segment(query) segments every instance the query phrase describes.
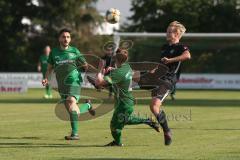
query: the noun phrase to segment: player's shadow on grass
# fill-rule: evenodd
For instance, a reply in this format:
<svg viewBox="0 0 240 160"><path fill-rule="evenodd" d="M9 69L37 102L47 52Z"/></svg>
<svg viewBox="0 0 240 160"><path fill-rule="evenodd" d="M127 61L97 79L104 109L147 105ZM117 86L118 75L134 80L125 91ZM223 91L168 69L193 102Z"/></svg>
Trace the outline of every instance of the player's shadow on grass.
<svg viewBox="0 0 240 160"><path fill-rule="evenodd" d="M194 127L186 128L174 127L170 129L177 130L198 130L213 131L240 131L240 128L192 128Z"/></svg>
<svg viewBox="0 0 240 160"><path fill-rule="evenodd" d="M0 139L28 139L35 140L39 140L42 138L38 137L0 137Z"/></svg>
<svg viewBox="0 0 240 160"><path fill-rule="evenodd" d="M55 104L59 102L60 99L58 98L49 99L33 98L18 98L14 99L2 99L0 100L0 104L3 103L11 104L26 103L26 104L33 103L40 103L38 104L48 103L50 104L55 103ZM105 104L113 104L115 100L106 98L104 99L99 99L103 101L104 101ZM99 103L99 100L97 99L91 99L92 103ZM83 103L85 100L86 99L81 99L79 103Z"/></svg>
<svg viewBox="0 0 240 160"><path fill-rule="evenodd" d="M228 107L226 106L240 107L240 98L239 100L233 99L225 99L227 100L219 99L178 99L174 101L170 100L167 100L163 103L168 106L176 106L193 107L199 107L197 106L206 107ZM142 99L137 99L137 101L136 101L138 105L149 105L151 101L152 100L146 99L148 100Z"/></svg>
<svg viewBox="0 0 240 160"><path fill-rule="evenodd" d="M84 145L68 144L54 144L48 143L50 144L46 143L24 143L18 142L20 143L13 142L15 143L10 142L6 142L2 143L0 141L0 148L79 148L83 147L84 148L88 147L93 148L98 147L109 148L103 145L105 144L101 145L96 145L92 144L88 145ZM150 147L147 145L128 145L128 147L144 147L142 146Z"/></svg>
<svg viewBox="0 0 240 160"><path fill-rule="evenodd" d="M20 143L22 142L16 143L17 142L13 143L9 142L8 143L4 142L6 143L0 143L0 148L69 148L86 147L105 147L102 145L83 145L61 144L41 143Z"/></svg>
<svg viewBox="0 0 240 160"><path fill-rule="evenodd" d="M159 158L158 159L146 158L77 158L63 157L64 160L79 160L83 159L88 160L183 160L181 159L169 159L161 158L163 159Z"/></svg>
<svg viewBox="0 0 240 160"><path fill-rule="evenodd" d="M45 99L37 98L39 99L35 98L18 98L16 99L1 99L0 102L1 103L15 104L20 103L28 103L26 104L33 103L41 103L39 104L44 103L56 103L60 100L56 98L50 99Z"/></svg>
<svg viewBox="0 0 240 160"><path fill-rule="evenodd" d="M239 100L235 99L225 99L227 100L219 99L178 99L174 101L168 100L166 100L165 105L170 106L175 106L194 107L199 107L197 106L206 107L225 107L227 106L240 107L240 98ZM37 99L33 99L29 98L30 99L25 98L19 99L2 99L0 100L0 104L3 103L13 104L24 103L28 104L31 103L37 103L41 104L46 103L52 104L50 103L56 103L60 100L58 98L50 99L40 99L42 98ZM151 101L150 99L136 99L136 105L149 105ZM113 99L101 99L103 100L105 104L112 104L114 103ZM91 103L95 103L94 99ZM80 104L82 100L83 101L82 99L80 102ZM96 103L98 103L97 100Z"/></svg>
<svg viewBox="0 0 240 160"><path fill-rule="evenodd" d="M194 128L192 127L188 128L190 127L186 128L175 127L171 127L172 130L198 130L213 131L240 131L240 128ZM149 130L149 128L139 127L137 128L125 128L125 130L145 130L143 129ZM161 131L162 133L164 132L162 131Z"/></svg>

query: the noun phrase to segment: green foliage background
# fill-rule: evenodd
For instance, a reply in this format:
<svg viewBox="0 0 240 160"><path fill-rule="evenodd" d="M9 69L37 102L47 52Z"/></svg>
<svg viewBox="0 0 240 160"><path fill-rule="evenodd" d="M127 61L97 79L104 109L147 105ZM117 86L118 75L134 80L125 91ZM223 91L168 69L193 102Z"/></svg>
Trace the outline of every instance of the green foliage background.
<svg viewBox="0 0 240 160"><path fill-rule="evenodd" d="M0 22L0 36L2 40L0 44L1 49L0 52L1 56L0 71L5 72L10 71L36 71L36 65L39 57L42 53L45 45L56 46L58 45L57 36L58 31L63 28L70 28L72 32L72 44L80 49L84 53L91 51L95 53L100 53L101 49L100 47L107 37L102 37L94 36L92 32L94 27L102 21L102 18L96 10L94 6L95 0L70 0L66 1L58 0L51 1L47 0L39 0L39 6L34 5L31 0L0 0L0 13L1 17ZM29 18L32 24L22 24L22 18ZM35 28L41 26L41 31Z"/></svg>
<svg viewBox="0 0 240 160"><path fill-rule="evenodd" d="M182 71L185 73L239 73L240 71L239 59L240 55L240 38L195 38L183 37L181 42L189 47L192 56L190 61L185 61L182 66ZM130 39L134 41L134 45L130 52L130 61L135 62L144 62L142 61L159 62L160 60L160 54L162 45L166 43L165 38L147 37L140 37L136 38L128 37L121 37L124 39Z"/></svg>
<svg viewBox="0 0 240 160"><path fill-rule="evenodd" d="M39 6L34 5L31 0L0 0L0 38L1 36L0 51L1 58L0 61L0 72L11 72L36 71L36 64L40 55L45 45L58 46L57 38L57 34L60 29L66 27L72 29L72 41L73 45L79 48L81 52L85 53L102 54L102 47L108 40L112 40L112 36L97 36L93 34L93 28L102 22L103 18L99 14L95 7L96 0L70 0L66 1L58 0L51 1L47 0L39 0ZM132 5L131 10L133 14L129 19L129 24L122 24L121 31L130 32L165 32L166 28L171 21L176 20L182 22L187 28L187 32L240 32L240 4L239 0L148 0L132 0ZM184 72L223 73L239 73L240 67L237 60L240 59L239 48L240 39L217 39L183 38L183 42L190 47L192 54L192 59L184 70ZM161 46L165 42L162 38L161 40L141 38L143 39L133 39L135 44L131 52L131 61L145 61L150 60L157 61ZM29 18L32 24L22 24L22 18ZM42 30L38 30L39 26Z"/></svg>
<svg viewBox="0 0 240 160"><path fill-rule="evenodd" d="M186 26L188 32L206 33L207 32L213 33L230 32L240 32L240 0L146 0L133 0L131 10L134 14L128 19L132 22L124 25L123 30L127 32L165 32L169 23L176 20L182 23ZM184 38L183 36L182 42L190 48L192 55L192 59L185 65L183 70L184 72L199 73L240 73L240 66L238 62L240 58L240 38ZM159 55L162 43L166 43L164 39L150 38L137 38L134 40L135 44L132 50L131 59L133 61L141 61L146 60L155 61L159 61Z"/></svg>

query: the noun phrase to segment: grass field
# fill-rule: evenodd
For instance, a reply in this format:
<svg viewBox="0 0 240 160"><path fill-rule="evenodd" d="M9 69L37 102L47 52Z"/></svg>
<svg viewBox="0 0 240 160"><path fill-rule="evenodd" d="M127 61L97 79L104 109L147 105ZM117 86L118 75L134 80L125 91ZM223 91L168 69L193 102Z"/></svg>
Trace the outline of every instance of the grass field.
<svg viewBox="0 0 240 160"><path fill-rule="evenodd" d="M240 160L240 91L201 91L197 90L191 91L177 91L177 101L167 100L164 105L174 137L172 145L167 147L163 145L163 138L162 133L158 133L144 125L132 126L125 127L123 134L123 141L125 146L121 148L117 147L107 148L102 146L112 140L109 128L109 123L112 112L89 121L80 121L80 140L71 142L63 140L64 135L68 134L70 130L69 122L63 121L57 118L54 111L56 103L59 97L54 93L56 99L48 100L41 99L44 90L36 89L31 89L28 93L20 94L2 94L0 97L0 159L8 160L11 159L25 160L32 159L70 160L85 159L89 160L94 159L104 160L109 159L150 159L173 160L183 160L187 159L196 160ZM149 96L149 93L145 91L137 91L133 93L138 99L135 111L143 116L150 113L148 108L149 98L143 98ZM84 95L95 97L95 93L107 98L107 94L103 92L99 93L92 90L82 90ZM105 105L112 105L110 103Z"/></svg>

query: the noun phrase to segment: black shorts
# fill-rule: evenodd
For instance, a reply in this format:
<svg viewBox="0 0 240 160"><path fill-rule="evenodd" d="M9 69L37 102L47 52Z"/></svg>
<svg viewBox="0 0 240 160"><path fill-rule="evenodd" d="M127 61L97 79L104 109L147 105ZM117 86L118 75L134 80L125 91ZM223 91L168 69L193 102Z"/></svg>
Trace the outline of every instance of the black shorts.
<svg viewBox="0 0 240 160"><path fill-rule="evenodd" d="M138 83L139 87L142 89L152 89L151 97L159 98L162 102L167 97L169 93L171 93L174 88L177 81L177 77L176 73L169 72L169 67L163 64L159 64L157 69L156 69L154 73L146 72L142 72L141 71L140 80Z"/></svg>
<svg viewBox="0 0 240 160"><path fill-rule="evenodd" d="M153 89L152 92L151 96L155 98L159 98L161 101L162 103L164 100L168 95L170 93L173 91L177 82L177 75L175 74L169 74L165 76L160 78L158 82L158 86Z"/></svg>
<svg viewBox="0 0 240 160"><path fill-rule="evenodd" d="M171 93L175 86L177 79L176 80L176 75L168 75L160 76L157 74L146 72L148 73L144 73L141 75L140 82L138 83L141 89L152 89L151 94L152 97L157 98L158 98L163 102L166 97L167 97L169 93Z"/></svg>
<svg viewBox="0 0 240 160"><path fill-rule="evenodd" d="M174 84L167 80L160 80L159 85L153 89L152 88L151 95L153 98L157 98L160 99L161 102L165 101L164 100L174 88Z"/></svg>

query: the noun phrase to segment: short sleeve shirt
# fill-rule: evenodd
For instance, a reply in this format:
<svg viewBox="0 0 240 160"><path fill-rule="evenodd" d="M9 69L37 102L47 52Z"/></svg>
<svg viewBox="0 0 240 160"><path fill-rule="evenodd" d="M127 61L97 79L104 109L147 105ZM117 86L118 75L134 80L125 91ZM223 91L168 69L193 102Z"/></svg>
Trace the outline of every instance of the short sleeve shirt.
<svg viewBox="0 0 240 160"><path fill-rule="evenodd" d="M52 65L56 74L57 82L58 82L58 87L60 87L59 85L80 85L80 84L82 81L81 73L79 70L79 66L80 66L86 63L86 61L84 57L77 48L70 46L67 48L69 49L63 50L59 48L53 48L50 54L48 59L48 63Z"/></svg>
<svg viewBox="0 0 240 160"><path fill-rule="evenodd" d="M181 55L183 52L188 51L189 51L189 48L185 45L178 43L177 44L173 44L171 45L167 44L163 45L161 51L161 55L160 59L164 57L171 58L173 58ZM172 63L166 65L169 67L171 73L177 73L180 69L181 62L176 62Z"/></svg>

